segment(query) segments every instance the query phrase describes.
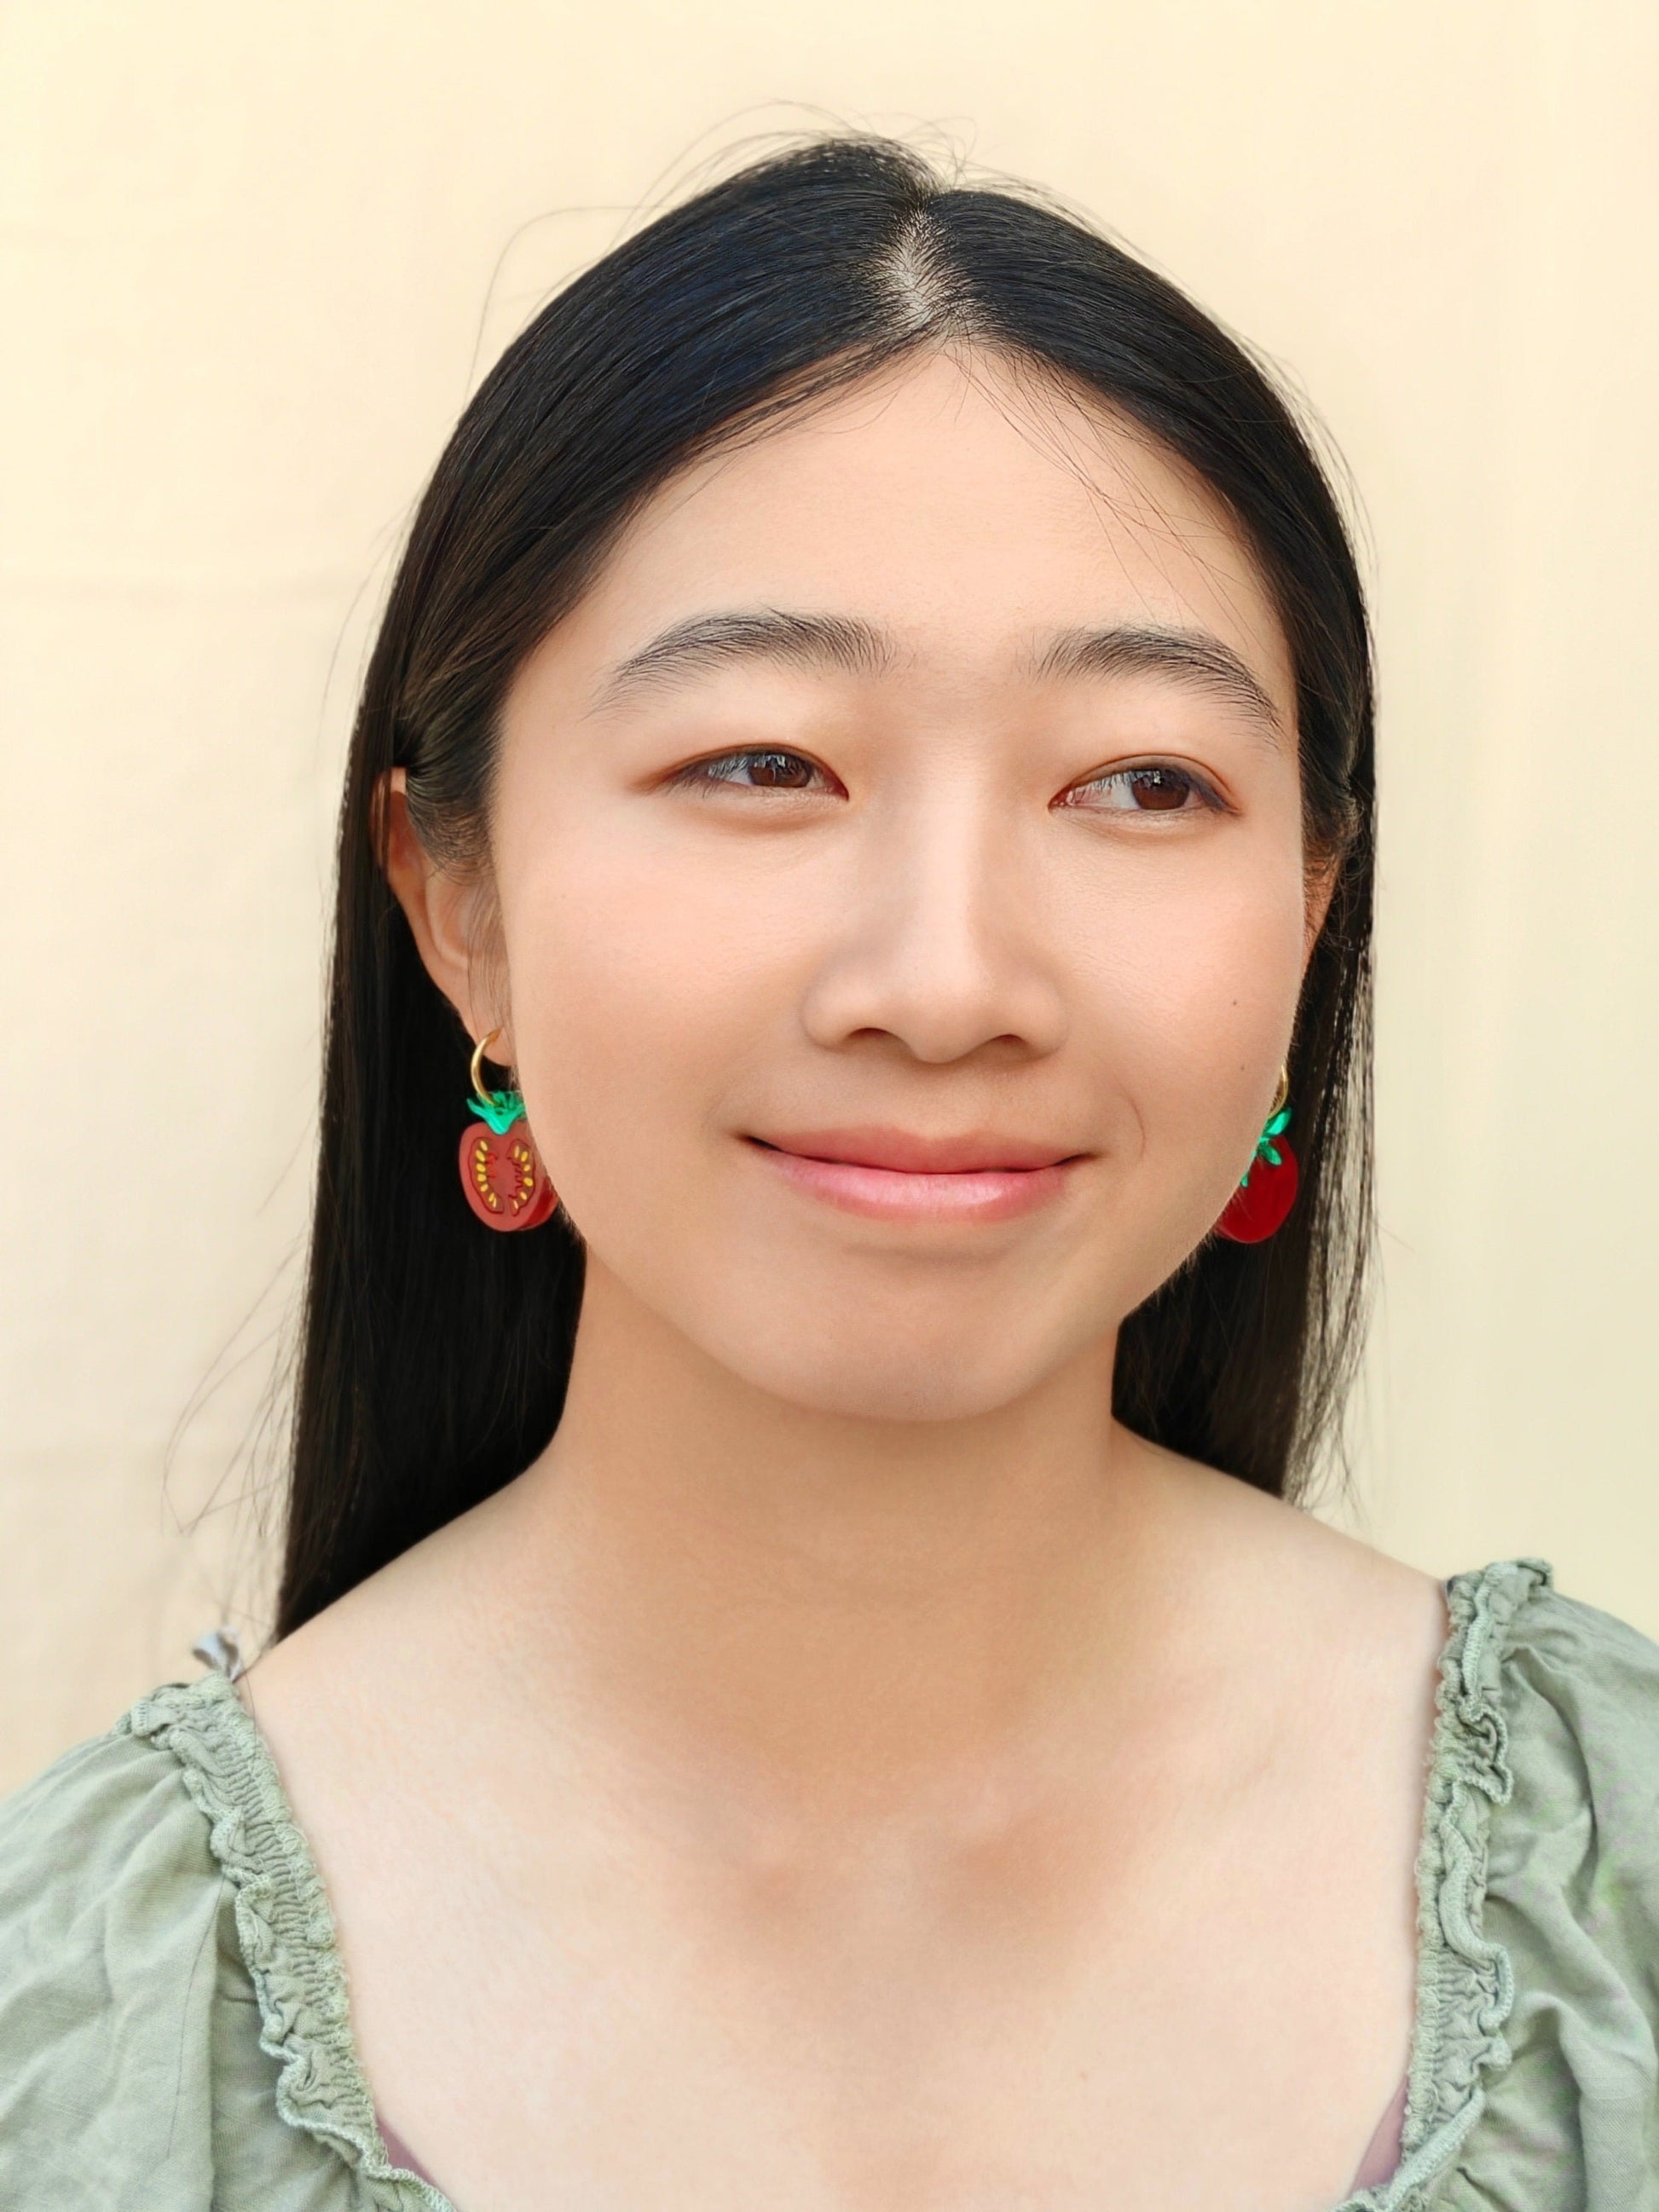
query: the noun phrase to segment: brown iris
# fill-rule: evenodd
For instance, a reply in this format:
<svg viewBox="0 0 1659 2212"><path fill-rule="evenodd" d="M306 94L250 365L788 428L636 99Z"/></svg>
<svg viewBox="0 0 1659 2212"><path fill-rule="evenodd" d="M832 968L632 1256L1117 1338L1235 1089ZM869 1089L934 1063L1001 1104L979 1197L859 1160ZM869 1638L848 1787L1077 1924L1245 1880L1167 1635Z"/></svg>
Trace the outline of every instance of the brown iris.
<svg viewBox="0 0 1659 2212"><path fill-rule="evenodd" d="M1139 806L1144 811L1171 811L1180 808L1188 796L1191 787L1188 780L1164 769L1148 768L1129 771L1127 778Z"/></svg>
<svg viewBox="0 0 1659 2212"><path fill-rule="evenodd" d="M761 787L800 788L810 781L812 773L811 765L799 757L783 752L755 752L744 756L750 783Z"/></svg>

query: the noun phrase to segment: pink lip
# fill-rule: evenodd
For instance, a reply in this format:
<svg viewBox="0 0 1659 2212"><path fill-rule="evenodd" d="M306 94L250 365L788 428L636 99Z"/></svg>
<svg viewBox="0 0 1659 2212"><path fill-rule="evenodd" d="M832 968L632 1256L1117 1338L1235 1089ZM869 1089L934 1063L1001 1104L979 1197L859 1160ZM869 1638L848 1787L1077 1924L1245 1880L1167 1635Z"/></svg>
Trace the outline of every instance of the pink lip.
<svg viewBox="0 0 1659 2212"><path fill-rule="evenodd" d="M848 1211L873 1218L989 1222L1014 1218L1051 1200L1064 1187L1066 1167L1083 1156L993 1135L932 1140L891 1128L861 1128L795 1133L754 1140L754 1148L797 1188Z"/></svg>

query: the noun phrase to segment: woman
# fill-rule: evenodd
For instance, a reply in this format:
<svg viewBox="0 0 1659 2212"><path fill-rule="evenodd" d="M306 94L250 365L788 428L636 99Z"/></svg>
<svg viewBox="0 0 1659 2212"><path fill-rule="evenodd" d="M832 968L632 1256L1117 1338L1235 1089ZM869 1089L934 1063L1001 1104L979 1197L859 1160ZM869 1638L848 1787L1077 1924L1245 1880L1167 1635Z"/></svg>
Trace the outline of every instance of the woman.
<svg viewBox="0 0 1659 2212"><path fill-rule="evenodd" d="M1241 349L1168 283L1068 218L1013 193L951 187L894 144L831 141L748 169L658 220L553 301L468 407L419 509L367 679L345 797L322 1142L278 1638L246 1674L165 1686L11 1802L0 1832L0 2170L6 2201L46 2206L866 2209L1474 2207L1625 2212L1659 2203L1659 1649L1517 1559L1434 1582L1297 1510L1356 1352L1365 1237L1373 722L1364 607L1336 506L1285 404Z"/></svg>

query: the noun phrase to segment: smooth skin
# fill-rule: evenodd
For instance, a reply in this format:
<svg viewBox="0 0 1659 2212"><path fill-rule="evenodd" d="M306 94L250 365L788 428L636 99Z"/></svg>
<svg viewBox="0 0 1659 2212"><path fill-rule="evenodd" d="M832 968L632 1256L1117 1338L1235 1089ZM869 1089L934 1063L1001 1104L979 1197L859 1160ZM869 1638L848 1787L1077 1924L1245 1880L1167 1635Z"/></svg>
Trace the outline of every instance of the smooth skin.
<svg viewBox="0 0 1659 2212"><path fill-rule="evenodd" d="M680 475L631 521L584 598L519 670L504 710L487 874L435 867L387 787L388 872L434 982L517 1074L536 1139L588 1257L568 1410L546 1453L507 1490L423 1542L260 1659L244 1681L334 1901L363 2060L383 2113L468 2212L1328 2212L1405 2071L1413 2007L1416 1858L1444 1602L1438 1583L1291 1507L1133 1437L1109 1416L1118 1324L1201 1241L1235 1187L1272 1100L1329 879L1303 845L1292 671L1255 563L1212 495L1132 427L983 355L921 356ZM930 1176L846 1165L906 1146Z"/></svg>

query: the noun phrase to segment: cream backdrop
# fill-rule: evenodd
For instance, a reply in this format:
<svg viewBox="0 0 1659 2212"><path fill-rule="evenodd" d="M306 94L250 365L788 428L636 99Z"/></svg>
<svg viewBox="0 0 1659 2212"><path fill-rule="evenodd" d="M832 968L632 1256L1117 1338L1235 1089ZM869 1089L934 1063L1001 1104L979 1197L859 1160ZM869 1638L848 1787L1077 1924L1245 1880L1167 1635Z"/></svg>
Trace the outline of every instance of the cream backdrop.
<svg viewBox="0 0 1659 2212"><path fill-rule="evenodd" d="M1360 488L1381 643L1384 802L1380 1006L1382 1291L1345 1515L1384 1547L1441 1573L1516 1552L1551 1558L1562 1586L1659 1634L1654 1385L1659 842L1653 696L1659 13L1650 0L846 0L810 9L768 0L613 0L603 8L517 0L23 0L3 9L4 391L3 1249L0 1253L0 1781L18 1778L159 1680L194 1672L190 1641L222 1617L258 1623L258 1503L281 1442L270 1378L295 1295L309 1174L331 824L352 691L388 559L424 474L478 374L539 299L665 187L747 137L830 118L920 132L1061 190L1284 363L1322 411Z"/></svg>

